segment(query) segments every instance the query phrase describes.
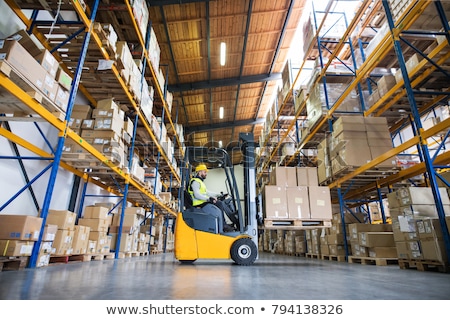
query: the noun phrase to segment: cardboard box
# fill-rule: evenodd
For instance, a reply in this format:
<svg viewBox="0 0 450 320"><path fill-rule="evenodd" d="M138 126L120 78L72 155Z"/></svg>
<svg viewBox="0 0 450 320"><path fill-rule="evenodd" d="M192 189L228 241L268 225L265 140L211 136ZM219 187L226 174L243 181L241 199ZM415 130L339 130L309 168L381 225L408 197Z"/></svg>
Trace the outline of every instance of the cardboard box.
<svg viewBox="0 0 450 320"><path fill-rule="evenodd" d="M46 222L49 224L54 224L58 226L58 229L63 230L74 230L74 228L76 221L77 215L73 212L66 210L49 210Z"/></svg>
<svg viewBox="0 0 450 320"><path fill-rule="evenodd" d="M74 104L71 116L75 118L86 119L87 119L91 118L92 110L91 106L90 105Z"/></svg>
<svg viewBox="0 0 450 320"><path fill-rule="evenodd" d="M34 57L30 55L18 41L12 40L0 40L0 61L7 61L10 66L17 70L20 74L31 82L38 89L42 90L44 82L44 78L47 71L36 61Z"/></svg>
<svg viewBox="0 0 450 320"><path fill-rule="evenodd" d="M77 221L79 226L84 226L89 227L91 231L106 232L108 231L108 226L109 228L108 221L105 219L93 219L85 218L81 218Z"/></svg>
<svg viewBox="0 0 450 320"><path fill-rule="evenodd" d="M393 236L393 232L359 232L358 236L360 245L362 246L369 247L394 247L395 245L394 237Z"/></svg>
<svg viewBox="0 0 450 320"><path fill-rule="evenodd" d="M395 86L397 82L396 81L395 76L391 75L383 75L377 82L377 89L381 96L384 96L391 88Z"/></svg>
<svg viewBox="0 0 450 320"><path fill-rule="evenodd" d="M343 234L342 233L340 234L331 234L327 236L328 239L328 243L331 245L343 245L346 241Z"/></svg>
<svg viewBox="0 0 450 320"><path fill-rule="evenodd" d="M330 244L328 245L329 249L330 255L338 256L342 256L346 254L344 245Z"/></svg>
<svg viewBox="0 0 450 320"><path fill-rule="evenodd" d="M409 259L423 259L423 257L420 243L421 242L413 240L415 241L406 241L408 252Z"/></svg>
<svg viewBox="0 0 450 320"><path fill-rule="evenodd" d="M420 242L423 258L424 260L439 261L445 263L447 263L447 257L445 245L444 241L442 240L432 239L434 240L421 240Z"/></svg>
<svg viewBox="0 0 450 320"><path fill-rule="evenodd" d="M346 142L343 146L338 149L334 149L332 153L336 153L336 155L333 159L334 162L336 159L340 167L351 166L361 166L371 161L372 159L369 146L367 140L361 139L354 139Z"/></svg>
<svg viewBox="0 0 450 320"><path fill-rule="evenodd" d="M435 205L435 203L431 188L425 187L405 187L388 194L389 207L393 208L412 205L420 205L424 204L429 205ZM446 205L450 204L450 200L446 188L439 188L442 204Z"/></svg>
<svg viewBox="0 0 450 320"><path fill-rule="evenodd" d="M52 76L47 72L45 75L43 84L42 91L49 99L51 101L55 101L55 100L59 86L58 84Z"/></svg>
<svg viewBox="0 0 450 320"><path fill-rule="evenodd" d="M119 117L103 117L101 118L95 118L94 129L95 130L110 130L112 131L120 137L120 136L124 121L123 118Z"/></svg>
<svg viewBox="0 0 450 320"><path fill-rule="evenodd" d="M394 247L374 247L368 248L368 256L374 258L397 258L397 249L394 245Z"/></svg>
<svg viewBox="0 0 450 320"><path fill-rule="evenodd" d="M311 186L307 188L309 191L309 195L310 213L311 219L321 219L332 220L332 210L330 190L327 186Z"/></svg>
<svg viewBox="0 0 450 320"><path fill-rule="evenodd" d="M41 53L37 56L35 58L40 64L50 75L52 79L55 79L59 68L59 63L57 60L47 49L43 49Z"/></svg>
<svg viewBox="0 0 450 320"><path fill-rule="evenodd" d="M317 186L319 185L318 178L318 168L314 167L296 167L297 179L297 185L300 186Z"/></svg>
<svg viewBox="0 0 450 320"><path fill-rule="evenodd" d="M74 236L74 232L72 228L72 230L62 229L58 229L57 233L56 234L55 239L53 242L53 246L55 249L55 255L68 255L72 254L73 248L72 250L72 245Z"/></svg>
<svg viewBox="0 0 450 320"><path fill-rule="evenodd" d="M39 253L51 254L55 251L53 247L53 241L47 241L45 242L41 242L40 249L39 248Z"/></svg>
<svg viewBox="0 0 450 320"><path fill-rule="evenodd" d="M375 224L355 223L351 223L353 224L349 224L349 231L351 236L351 240L355 240L359 241L358 234L358 233L363 232L392 232L392 225L388 224Z"/></svg>
<svg viewBox="0 0 450 320"><path fill-rule="evenodd" d="M106 219L108 218L109 208L101 206L86 206L84 210L83 218L92 219Z"/></svg>
<svg viewBox="0 0 450 320"><path fill-rule="evenodd" d="M44 226L43 238L42 236L42 241L53 241L55 238L58 227L57 225L50 224L46 224L45 228Z"/></svg>
<svg viewBox="0 0 450 320"><path fill-rule="evenodd" d="M286 194L285 187L277 186L272 186L268 185L264 187L264 201L263 199L265 218L269 219L284 218L289 218L286 198Z"/></svg>
<svg viewBox="0 0 450 320"><path fill-rule="evenodd" d="M70 91L72 84L72 77L61 68L58 68L58 70L55 78L59 85L64 89L68 91Z"/></svg>
<svg viewBox="0 0 450 320"><path fill-rule="evenodd" d="M42 224L42 218L32 216L22 215L16 215L0 214L0 239L9 240L27 240L34 241L38 240Z"/></svg>
<svg viewBox="0 0 450 320"><path fill-rule="evenodd" d="M287 202L288 217L291 219L310 219L310 207L309 202L308 187L304 186L300 186L298 187L285 187L286 192Z"/></svg>
<svg viewBox="0 0 450 320"><path fill-rule="evenodd" d="M75 226L73 241L72 244L73 254L83 254L87 253L88 247L90 228L86 226L78 225Z"/></svg>
<svg viewBox="0 0 450 320"><path fill-rule="evenodd" d="M32 250L35 242L33 241L29 241L7 240L0 240L0 256L14 257L15 256L31 256Z"/></svg>
<svg viewBox="0 0 450 320"><path fill-rule="evenodd" d="M356 116L342 116L337 119L333 124L333 133L336 137L337 136L343 131L362 131L362 132L366 131L365 123L364 121L364 117L358 115Z"/></svg>
<svg viewBox="0 0 450 320"><path fill-rule="evenodd" d="M107 253L108 253L110 248L110 240L107 235L106 232L102 232L90 231L89 236L89 240L95 241L96 242L96 246L94 250L96 254Z"/></svg>
<svg viewBox="0 0 450 320"><path fill-rule="evenodd" d="M401 242L396 242L397 257L400 259L410 259L410 257L409 252L410 252L408 243L405 241L399 241Z"/></svg>
<svg viewBox="0 0 450 320"><path fill-rule="evenodd" d="M442 230L439 219L421 219L423 220L418 220L416 221L417 231L419 238L419 239L423 240L427 239L428 240L435 239L439 240L443 240L443 235Z"/></svg>
<svg viewBox="0 0 450 320"><path fill-rule="evenodd" d="M270 177L271 185L283 187L293 187L297 186L297 179L296 168L294 167L275 167L270 174Z"/></svg>
<svg viewBox="0 0 450 320"><path fill-rule="evenodd" d="M58 88L55 97L54 101L57 106L63 111L67 111L68 101L69 103L70 92L64 89L62 86L58 85Z"/></svg>

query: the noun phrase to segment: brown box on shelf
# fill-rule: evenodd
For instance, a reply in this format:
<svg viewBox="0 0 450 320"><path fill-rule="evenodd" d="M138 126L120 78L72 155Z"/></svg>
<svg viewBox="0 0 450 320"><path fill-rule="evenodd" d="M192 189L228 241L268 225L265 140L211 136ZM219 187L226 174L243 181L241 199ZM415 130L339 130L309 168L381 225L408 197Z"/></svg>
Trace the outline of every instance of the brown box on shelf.
<svg viewBox="0 0 450 320"><path fill-rule="evenodd" d="M345 255L345 249L344 245L330 244L328 245L329 249L330 255L338 256L342 256Z"/></svg>
<svg viewBox="0 0 450 320"><path fill-rule="evenodd" d="M74 104L71 116L74 117L75 114L77 116L74 118L86 119L91 118L92 110L91 106L89 105L78 104Z"/></svg>
<svg viewBox="0 0 450 320"><path fill-rule="evenodd" d="M58 70L55 78L61 87L67 91L70 91L72 84L72 77L61 68L58 68Z"/></svg>
<svg viewBox="0 0 450 320"><path fill-rule="evenodd" d="M101 206L86 206L84 209L83 217L85 218L92 219L107 219L109 210L109 208Z"/></svg>
<svg viewBox="0 0 450 320"><path fill-rule="evenodd" d="M0 214L0 239L9 240L27 240L34 241L38 240L42 224L42 218L32 216L22 215L18 215Z"/></svg>
<svg viewBox="0 0 450 320"><path fill-rule="evenodd" d="M46 72L41 65L37 62L33 56L32 57L19 42L14 40L0 40L0 61L5 61L16 70L37 88L42 90L44 82L44 77Z"/></svg>
<svg viewBox="0 0 450 320"><path fill-rule="evenodd" d="M282 187L293 187L297 186L297 179L296 168L294 167L275 167L270 174L270 179L271 183L269 184Z"/></svg>
<svg viewBox="0 0 450 320"><path fill-rule="evenodd" d="M56 75L59 67L59 63L55 57L46 49L43 49L39 55L34 58L40 63L40 64L50 75L53 79L56 79Z"/></svg>
<svg viewBox="0 0 450 320"><path fill-rule="evenodd" d="M374 159L380 156L393 149L392 145L388 145L384 146L370 146L370 154L372 159ZM380 163L376 166L383 167L395 167L397 166L397 162L396 157L391 157Z"/></svg>
<svg viewBox="0 0 450 320"><path fill-rule="evenodd" d="M58 226L58 229L63 230L74 230L77 215L73 212L66 210L49 210L48 213L47 220L46 220L48 224L54 224Z"/></svg>
<svg viewBox="0 0 450 320"><path fill-rule="evenodd" d="M304 186L299 186L297 187L285 187L286 192L287 204L288 215L290 219L310 219L310 209L309 202L308 187Z"/></svg>
<svg viewBox="0 0 450 320"><path fill-rule="evenodd" d="M423 258L423 259L433 261L439 261L445 263L447 263L447 257L446 253L445 244L443 240L432 239L429 240L421 240L420 242Z"/></svg>
<svg viewBox="0 0 450 320"><path fill-rule="evenodd" d="M388 224L375 224L355 223L351 223L353 224L349 224L349 231L351 236L351 240L355 240L359 242L358 233L363 232L392 232L392 225Z"/></svg>
<svg viewBox="0 0 450 320"><path fill-rule="evenodd" d="M366 129L364 121L364 117L360 116L342 116L337 119L333 124L333 132L334 136L338 136L341 132L346 131L366 131Z"/></svg>
<svg viewBox="0 0 450 320"><path fill-rule="evenodd" d="M345 242L346 241L343 234L339 234L335 233L337 234L331 234L327 236L328 238L328 242L329 244L338 245L343 245Z"/></svg>
<svg viewBox="0 0 450 320"><path fill-rule="evenodd" d="M419 55L416 53L415 52L406 62L406 68L409 74L415 66L417 66L419 62ZM399 68L395 74L395 78L397 83L401 81L403 81L403 77L402 73L400 69Z"/></svg>
<svg viewBox="0 0 450 320"><path fill-rule="evenodd" d="M89 239L90 229L88 226L78 225L75 226L73 241L72 246L73 250L73 254L83 254L87 253L88 243Z"/></svg>
<svg viewBox="0 0 450 320"><path fill-rule="evenodd" d="M406 241L408 250L408 255L410 259L423 259L422 248L421 250L420 242L415 240L411 240L413 241Z"/></svg>
<svg viewBox="0 0 450 320"><path fill-rule="evenodd" d="M99 254L103 253L107 253L105 251L105 247L110 245L108 237L106 232L104 232L90 231L89 236L89 240L94 241L96 242L96 246L93 253Z"/></svg>
<svg viewBox="0 0 450 320"><path fill-rule="evenodd" d="M393 236L393 232L359 232L358 234L359 242L361 246L370 247L394 247L395 245L394 237Z"/></svg>
<svg viewBox="0 0 450 320"><path fill-rule="evenodd" d="M108 226L108 221L105 219L93 219L85 218L81 218L77 221L79 226L84 226L89 227L91 231L107 232L109 225Z"/></svg>
<svg viewBox="0 0 450 320"><path fill-rule="evenodd" d="M57 229L58 231L58 226L53 224L46 224L45 228L44 226L43 238L42 236L42 241L53 241L56 235Z"/></svg>
<svg viewBox="0 0 450 320"><path fill-rule="evenodd" d="M347 166L355 166L359 167L371 161L372 160L370 152L370 148L366 139L355 139L353 140L349 140L345 145L338 149L336 155L333 159L333 162L337 163L340 168ZM335 171L336 164L333 168L333 172L337 172Z"/></svg>
<svg viewBox="0 0 450 320"><path fill-rule="evenodd" d="M406 241L399 241L395 243L397 244L396 245L397 257L400 259L410 259L410 257L409 252L410 252L408 244Z"/></svg>
<svg viewBox="0 0 450 320"><path fill-rule="evenodd" d="M58 89L58 84L52 76L47 72L45 75L44 80L43 86L41 90L47 96L50 101L55 101L56 96Z"/></svg>
<svg viewBox="0 0 450 320"><path fill-rule="evenodd" d="M383 247L379 246L381 247L372 247L368 248L368 256L374 258L396 258L397 256L397 249L395 246L391 247Z"/></svg>
<svg viewBox="0 0 450 320"><path fill-rule="evenodd" d="M318 168L316 167L296 167L297 181L297 185L300 186L318 186Z"/></svg>
<svg viewBox="0 0 450 320"><path fill-rule="evenodd" d="M60 85L58 85L58 88L55 97L54 101L57 106L63 111L67 111L67 107L69 100L70 92L66 90Z"/></svg>
<svg viewBox="0 0 450 320"><path fill-rule="evenodd" d="M72 254L72 246L74 234L73 228L72 230L68 230L58 229L57 233L56 234L55 239L53 242L53 246L55 249L55 255L68 255Z"/></svg>
<svg viewBox="0 0 450 320"><path fill-rule="evenodd" d="M326 244L321 244L320 246L320 250L319 252L324 255L330 255L330 253L329 246Z"/></svg>
<svg viewBox="0 0 450 320"><path fill-rule="evenodd" d="M383 75L377 82L377 89L381 96L384 96L391 88L395 86L397 82L394 75Z"/></svg>
<svg viewBox="0 0 450 320"><path fill-rule="evenodd" d="M309 197L310 211L311 219L319 219L332 220L332 210L330 190L328 187L324 186L308 186L309 192Z"/></svg>
<svg viewBox="0 0 450 320"><path fill-rule="evenodd" d="M8 240L0 240L0 256L12 257L13 256L31 256L32 250L35 242L33 241Z"/></svg>
<svg viewBox="0 0 450 320"><path fill-rule="evenodd" d="M110 130L117 134L120 138L120 136L124 121L121 117L116 116L114 117L109 117L95 118L94 129L95 130Z"/></svg>
<svg viewBox="0 0 450 320"><path fill-rule="evenodd" d="M368 257L368 248L364 246L361 246L357 240L355 241L353 240L349 243L351 243L352 253L352 255L359 257Z"/></svg>
<svg viewBox="0 0 450 320"><path fill-rule="evenodd" d="M416 220L417 234L418 232L419 239L423 240L428 239L434 239L443 240L443 235L442 230L439 219L435 218L437 219L424 219Z"/></svg>
<svg viewBox="0 0 450 320"><path fill-rule="evenodd" d="M264 208L265 218L269 219L278 218L289 218L288 211L286 200L286 194L285 187L278 186L274 186L266 185L264 188Z"/></svg>

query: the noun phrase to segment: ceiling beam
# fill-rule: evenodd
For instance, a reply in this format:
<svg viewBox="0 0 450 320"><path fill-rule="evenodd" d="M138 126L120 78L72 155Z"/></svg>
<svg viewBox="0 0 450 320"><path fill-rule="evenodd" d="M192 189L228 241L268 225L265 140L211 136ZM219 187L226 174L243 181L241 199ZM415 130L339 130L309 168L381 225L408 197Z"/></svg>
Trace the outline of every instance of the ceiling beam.
<svg viewBox="0 0 450 320"><path fill-rule="evenodd" d="M181 92L186 91L207 89L219 87L231 86L235 86L239 85L252 83L263 82L275 81L281 79L281 73L272 73L271 75L267 74L254 75L250 76L246 76L239 78L215 79L217 80L195 82L191 83L187 83L172 85L168 85L168 90L172 92Z"/></svg>
<svg viewBox="0 0 450 320"><path fill-rule="evenodd" d="M211 0L146 0L147 5L150 6L159 6L174 5L178 5L191 3L208 2L213 1Z"/></svg>
<svg viewBox="0 0 450 320"><path fill-rule="evenodd" d="M185 126L184 130L186 134L191 134L195 132L203 132L221 129L232 128L240 126L243 126L254 125L263 123L267 120L264 118L259 118L255 120L252 119L246 120L233 121L218 123L196 126L188 126L190 125Z"/></svg>

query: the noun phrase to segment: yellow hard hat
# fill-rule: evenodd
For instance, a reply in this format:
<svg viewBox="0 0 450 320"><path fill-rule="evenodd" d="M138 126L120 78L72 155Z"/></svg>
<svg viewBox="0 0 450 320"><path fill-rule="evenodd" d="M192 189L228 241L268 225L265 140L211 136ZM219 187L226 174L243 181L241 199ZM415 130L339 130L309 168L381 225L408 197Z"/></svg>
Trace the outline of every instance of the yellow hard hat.
<svg viewBox="0 0 450 320"><path fill-rule="evenodd" d="M202 163L202 164L197 165L196 169L195 167L195 172L201 171L205 170L203 171L208 171L208 170L205 164Z"/></svg>

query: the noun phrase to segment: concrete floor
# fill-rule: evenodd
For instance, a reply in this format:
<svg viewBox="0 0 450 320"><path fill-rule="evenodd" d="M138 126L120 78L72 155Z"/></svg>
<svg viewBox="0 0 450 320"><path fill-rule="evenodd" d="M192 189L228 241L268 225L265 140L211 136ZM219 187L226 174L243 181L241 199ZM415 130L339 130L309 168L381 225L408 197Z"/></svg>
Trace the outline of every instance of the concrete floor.
<svg viewBox="0 0 450 320"><path fill-rule="evenodd" d="M55 264L43 268L0 272L0 300L143 300L279 300L446 300L450 299L450 274L418 271L414 269L401 269L396 265L381 266L356 264L266 253L261 253L254 265L245 267L235 265L231 261L197 261L192 265L183 265L175 260L172 253L123 259Z"/></svg>

